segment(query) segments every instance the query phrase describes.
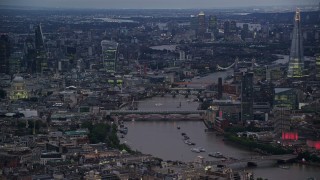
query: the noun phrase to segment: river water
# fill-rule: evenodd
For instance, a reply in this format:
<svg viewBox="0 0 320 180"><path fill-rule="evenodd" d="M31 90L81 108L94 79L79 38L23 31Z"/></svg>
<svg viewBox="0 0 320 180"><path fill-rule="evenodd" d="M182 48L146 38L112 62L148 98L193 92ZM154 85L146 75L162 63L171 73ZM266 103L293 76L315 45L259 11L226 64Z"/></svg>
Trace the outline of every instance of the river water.
<svg viewBox="0 0 320 180"><path fill-rule="evenodd" d="M238 159L251 157L257 155L233 144L225 142L222 137L218 136L212 132L205 132L206 127L202 121L185 121L183 117L179 120L155 120L153 119L141 121L134 120L125 122L125 126L128 127L128 134L120 141L129 145L132 149L137 150L143 153L150 154L165 160L178 160L188 162L193 161L199 155L210 161L219 160L208 156L208 152L221 152L224 156L233 157ZM320 180L320 167L315 167L297 164L289 164L289 169L282 169L277 166L270 164L247 170L254 171L255 178L262 177L271 180L276 179L287 180L302 180L312 176ZM138 110L171 110L176 108L180 108L180 110L196 110L199 104L192 101L195 97L191 95L188 99L181 95L177 95L174 99L169 95L162 97L155 97L141 101L138 105ZM219 77L223 78L230 75L232 71L228 71L224 72L218 72L205 77L192 79L192 81L203 82L209 82L216 83ZM197 144L194 146L190 146L184 143L181 133L185 133L190 137L190 141ZM207 152L195 153L190 150L193 147L202 147L206 149ZM181 107L177 106L181 103Z"/></svg>

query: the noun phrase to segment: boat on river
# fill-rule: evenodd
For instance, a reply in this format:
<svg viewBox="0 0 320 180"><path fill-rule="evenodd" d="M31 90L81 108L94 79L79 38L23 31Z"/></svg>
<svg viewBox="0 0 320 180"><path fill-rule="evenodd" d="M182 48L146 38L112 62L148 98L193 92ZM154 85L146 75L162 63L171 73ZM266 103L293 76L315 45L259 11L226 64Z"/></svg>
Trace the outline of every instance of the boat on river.
<svg viewBox="0 0 320 180"><path fill-rule="evenodd" d="M128 128L127 127L123 127L119 129L119 132L123 134L127 134L128 132Z"/></svg>
<svg viewBox="0 0 320 180"><path fill-rule="evenodd" d="M190 139L186 134L184 137L184 140L186 140Z"/></svg>
<svg viewBox="0 0 320 180"><path fill-rule="evenodd" d="M193 152L200 153L201 151L197 148L191 148L192 153Z"/></svg>
<svg viewBox="0 0 320 180"><path fill-rule="evenodd" d="M289 169L289 166L279 166L279 168L283 169L287 169L285 170Z"/></svg>
<svg viewBox="0 0 320 180"><path fill-rule="evenodd" d="M223 154L219 152L212 152L207 154L209 155L209 156L217 158L224 158Z"/></svg>
<svg viewBox="0 0 320 180"><path fill-rule="evenodd" d="M188 140L185 140L184 143L188 145L194 145L196 144Z"/></svg>

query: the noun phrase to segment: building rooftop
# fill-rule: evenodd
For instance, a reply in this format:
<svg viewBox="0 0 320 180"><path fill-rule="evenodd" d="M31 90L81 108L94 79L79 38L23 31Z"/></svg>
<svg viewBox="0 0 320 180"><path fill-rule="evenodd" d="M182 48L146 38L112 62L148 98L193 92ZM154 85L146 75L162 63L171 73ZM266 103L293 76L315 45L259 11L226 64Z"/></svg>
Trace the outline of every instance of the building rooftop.
<svg viewBox="0 0 320 180"><path fill-rule="evenodd" d="M18 75L14 77L16 78L13 79L13 82L24 82L24 81L23 77L22 77Z"/></svg>
<svg viewBox="0 0 320 180"><path fill-rule="evenodd" d="M291 88L275 88L275 92L276 94L279 93L287 91L293 89Z"/></svg>

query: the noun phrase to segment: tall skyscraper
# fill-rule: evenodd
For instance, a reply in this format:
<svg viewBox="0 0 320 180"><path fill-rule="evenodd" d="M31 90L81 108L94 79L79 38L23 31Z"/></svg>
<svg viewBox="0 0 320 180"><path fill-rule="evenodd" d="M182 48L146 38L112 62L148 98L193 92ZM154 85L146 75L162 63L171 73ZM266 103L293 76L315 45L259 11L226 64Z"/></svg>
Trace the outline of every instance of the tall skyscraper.
<svg viewBox="0 0 320 180"><path fill-rule="evenodd" d="M234 34L235 33L237 32L236 21L231 21L230 24L230 32Z"/></svg>
<svg viewBox="0 0 320 180"><path fill-rule="evenodd" d="M227 37L230 35L230 21L225 21L224 24L224 36Z"/></svg>
<svg viewBox="0 0 320 180"><path fill-rule="evenodd" d="M41 24L40 24L36 26L35 31L35 47L36 51L35 66L33 70L33 72L39 73L42 74L47 68L47 63L48 65L47 58L47 54L44 43L43 35L42 31Z"/></svg>
<svg viewBox="0 0 320 180"><path fill-rule="evenodd" d="M222 79L220 76L218 79L218 95L217 99L221 99L223 94L223 90Z"/></svg>
<svg viewBox="0 0 320 180"><path fill-rule="evenodd" d="M217 24L217 17L212 15L210 16L209 17L208 28L213 32L216 30L218 25Z"/></svg>
<svg viewBox="0 0 320 180"><path fill-rule="evenodd" d="M247 72L243 74L241 82L241 120L243 123L247 120L253 120L253 102L254 98L253 93L253 73L249 72Z"/></svg>
<svg viewBox="0 0 320 180"><path fill-rule="evenodd" d="M105 69L107 73L115 73L116 71L117 55L118 47L118 43L111 41L106 40L102 40L101 43L103 59L103 64Z"/></svg>
<svg viewBox="0 0 320 180"><path fill-rule="evenodd" d="M274 129L276 136L280 137L282 133L285 132L289 132L290 130L291 120L290 122L291 109L285 106L277 106L273 108L274 118Z"/></svg>
<svg viewBox="0 0 320 180"><path fill-rule="evenodd" d="M0 36L0 73L3 73L8 74L9 72L9 64L10 50L10 45L9 36L4 34Z"/></svg>
<svg viewBox="0 0 320 180"><path fill-rule="evenodd" d="M201 11L198 15L198 36L202 36L200 37L204 36L204 34L206 31L206 26L205 15L203 11Z"/></svg>
<svg viewBox="0 0 320 180"><path fill-rule="evenodd" d="M40 24L36 26L35 31L35 47L37 51L42 51L40 50L44 49L44 42L43 35L42 31L41 24Z"/></svg>
<svg viewBox="0 0 320 180"><path fill-rule="evenodd" d="M244 24L242 29L241 32L241 39L244 40L248 37L249 31L249 25L248 24Z"/></svg>
<svg viewBox="0 0 320 180"><path fill-rule="evenodd" d="M218 26L217 17L213 15L209 16L208 28L213 34L215 39L216 39L219 33Z"/></svg>
<svg viewBox="0 0 320 180"><path fill-rule="evenodd" d="M295 14L294 23L294 27L293 31L291 47L290 54L288 69L287 77L292 78L298 78L303 76L304 65L303 46L303 39L301 29L301 25L300 21L301 19L300 15L300 11L301 10L297 9Z"/></svg>

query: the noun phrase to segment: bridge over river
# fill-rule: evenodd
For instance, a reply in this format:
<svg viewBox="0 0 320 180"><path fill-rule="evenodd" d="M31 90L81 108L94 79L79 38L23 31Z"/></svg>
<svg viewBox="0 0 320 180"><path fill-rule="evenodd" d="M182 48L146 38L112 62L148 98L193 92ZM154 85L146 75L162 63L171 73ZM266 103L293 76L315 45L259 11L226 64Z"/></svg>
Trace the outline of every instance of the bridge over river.
<svg viewBox="0 0 320 180"><path fill-rule="evenodd" d="M115 111L110 111L108 112L110 116L112 116L117 119L120 118L123 120L134 120L132 119L141 120L203 120L203 114L206 112L202 110L113 110Z"/></svg>
<svg viewBox="0 0 320 180"><path fill-rule="evenodd" d="M210 163L215 164L230 166L247 166L250 164L256 166L263 163L264 162L271 162L269 161L276 163L280 162L284 163L294 159L297 158L297 155L289 154L285 154L283 155L279 155L261 156L256 156L247 158L239 159L231 159L220 161L214 161Z"/></svg>
<svg viewBox="0 0 320 180"><path fill-rule="evenodd" d="M156 110L111 110L107 111L107 114L110 115L120 115L137 114L141 115L148 114L184 114L182 115L191 114L199 114L201 115L205 113L205 110L171 110L160 110L154 109Z"/></svg>

